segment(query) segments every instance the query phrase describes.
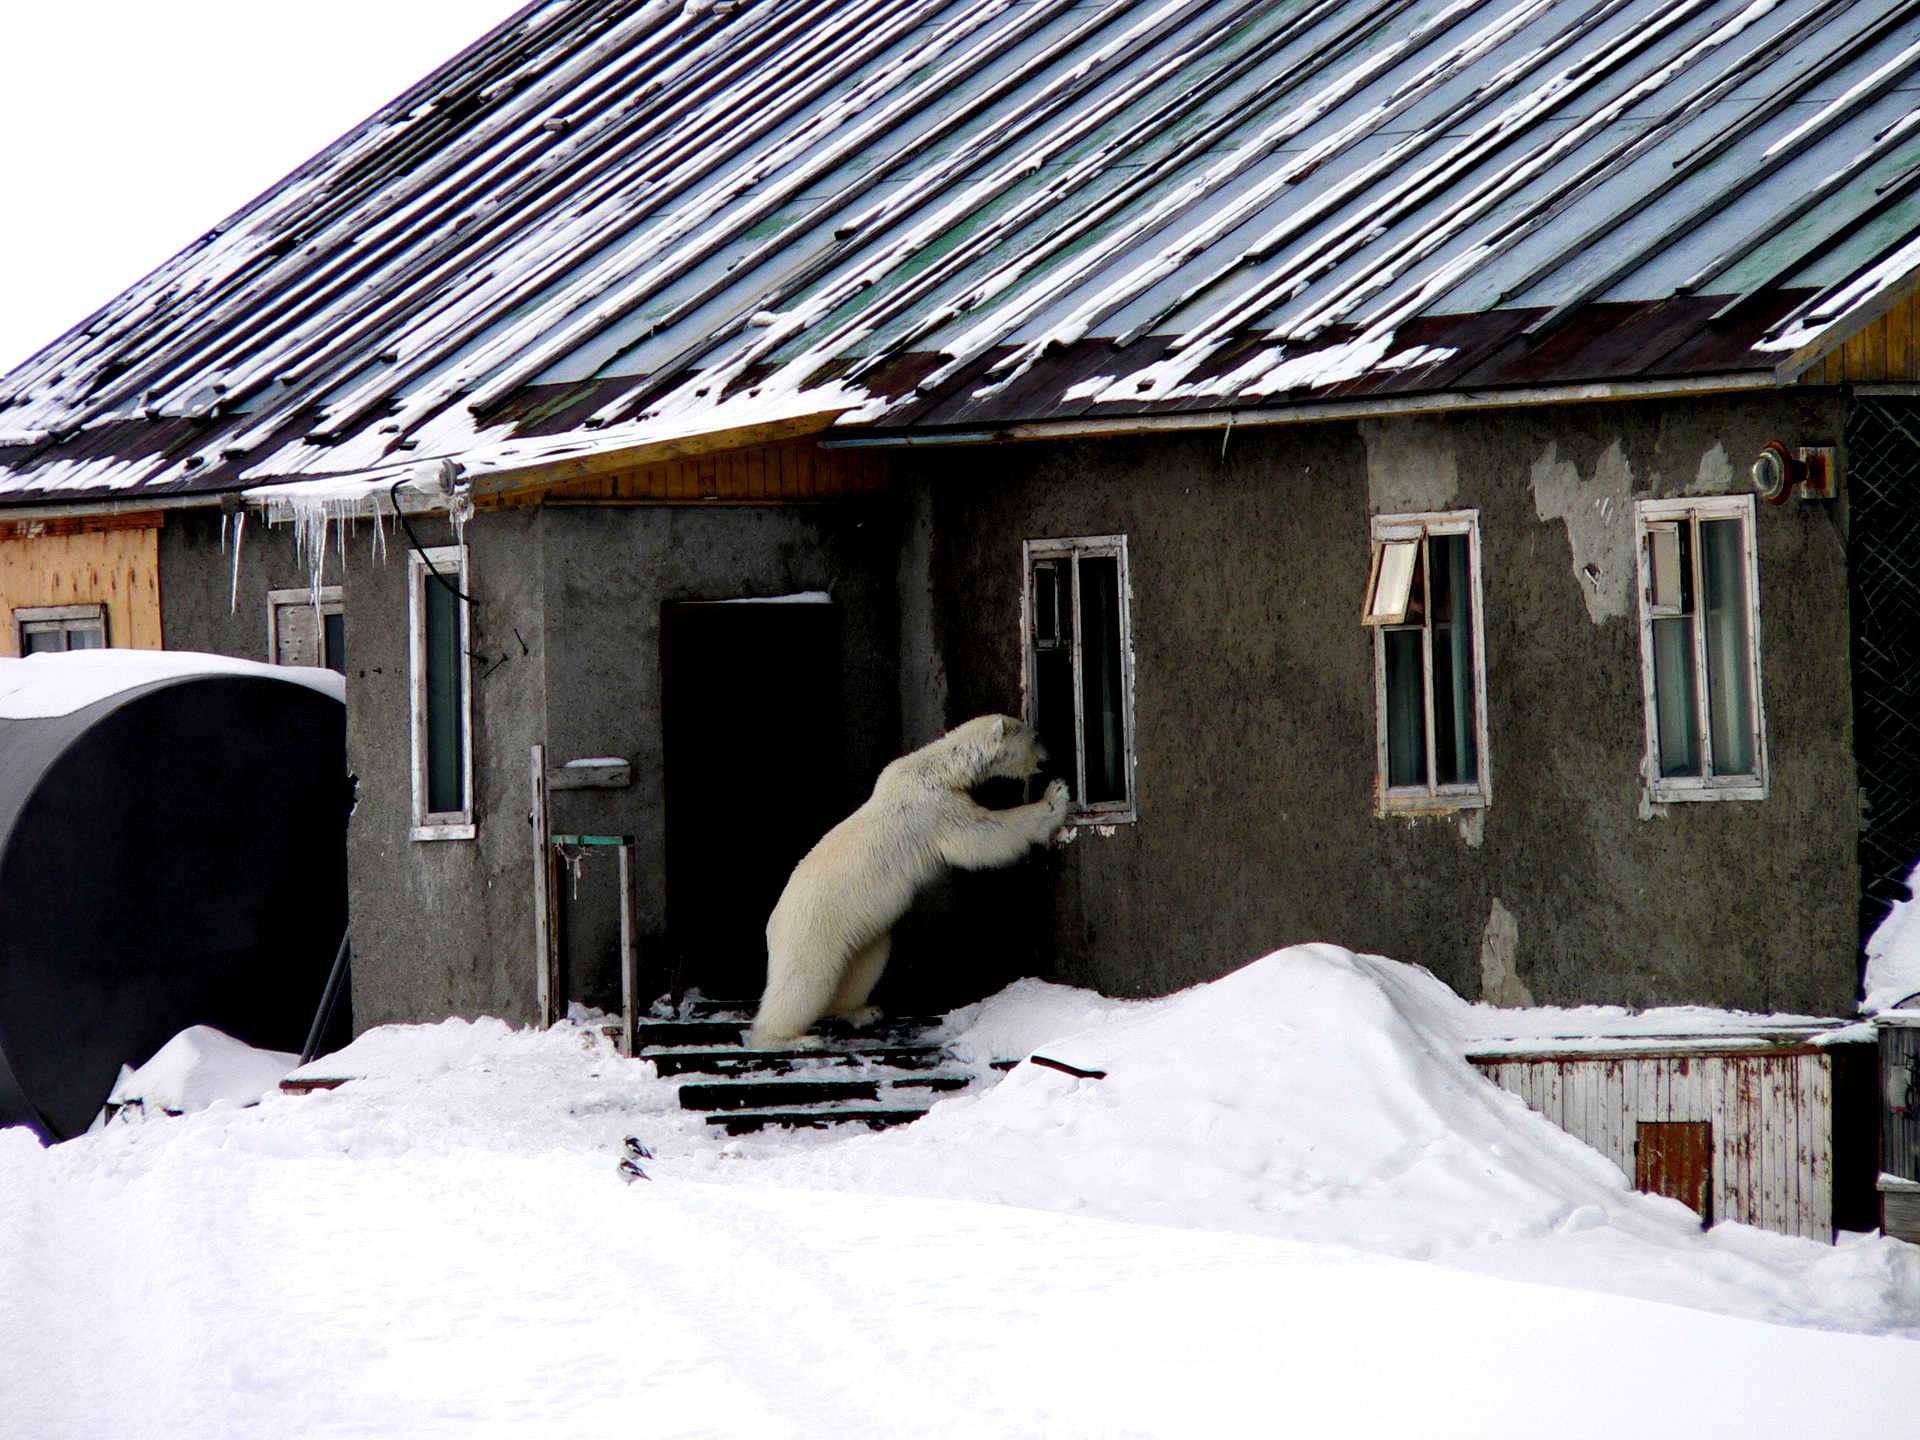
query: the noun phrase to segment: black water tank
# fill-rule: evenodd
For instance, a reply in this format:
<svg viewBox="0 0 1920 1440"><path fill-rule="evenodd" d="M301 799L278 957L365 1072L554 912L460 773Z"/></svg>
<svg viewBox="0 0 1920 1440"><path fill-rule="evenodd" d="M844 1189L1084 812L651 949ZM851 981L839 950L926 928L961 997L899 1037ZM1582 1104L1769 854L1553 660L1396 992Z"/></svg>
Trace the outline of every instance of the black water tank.
<svg viewBox="0 0 1920 1440"><path fill-rule="evenodd" d="M300 1050L345 923L345 828L348 811L344 705L330 693L262 674L186 674L140 684L61 716L0 720L0 1125L24 1124L55 1140L83 1131L97 1114L123 1062L138 1064L189 1024L209 1023L257 1047Z"/></svg>

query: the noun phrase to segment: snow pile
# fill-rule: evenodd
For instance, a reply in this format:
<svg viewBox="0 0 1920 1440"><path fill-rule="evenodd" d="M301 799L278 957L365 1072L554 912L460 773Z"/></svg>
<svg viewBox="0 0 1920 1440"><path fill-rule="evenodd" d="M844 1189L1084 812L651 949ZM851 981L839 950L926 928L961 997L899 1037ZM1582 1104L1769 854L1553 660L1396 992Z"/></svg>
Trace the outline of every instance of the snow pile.
<svg viewBox="0 0 1920 1440"><path fill-rule="evenodd" d="M1602 1222L1610 1208L1641 1210L1635 1223L1677 1233L1697 1223L1676 1205L1631 1206L1627 1183L1615 1167L1479 1076L1462 1057L1458 1033L1468 1008L1428 972L1315 944L1275 953L1219 980L1156 1002L1105 1003L1078 1016L1082 1027L1037 1045L1045 1057L1106 1078L1080 1078L1040 1064L1023 1064L986 1095L940 1107L921 1124L874 1144L802 1156L790 1178L942 1194L1161 1223L1258 1230L1419 1258ZM991 1005L951 1043L974 1055L1031 1039Z"/></svg>
<svg viewBox="0 0 1920 1440"><path fill-rule="evenodd" d="M1562 1436L1866 1433L1920 1404L1920 1251L1859 1236L1836 1248L1726 1224L1705 1235L1676 1203L1631 1194L1616 1169L1477 1076L1459 1057L1461 1029L1490 1023L1420 970L1317 945L1282 951L1219 981L1160 1001L1115 1001L1029 979L949 1019L951 1044L981 1058L1031 1049L1105 1080L1030 1065L900 1131L724 1134L678 1104L678 1081L616 1054L596 1027L514 1030L495 1019L380 1028L299 1073L354 1077L339 1089L119 1127L43 1150L24 1130L0 1131L0 1378L9 1432L50 1440L102 1435L798 1437L842 1432L965 1438L1264 1434L1278 1410L1303 1433L1451 1436L1547 1426ZM650 1182L623 1186L614 1167L626 1133L651 1145Z"/></svg>
<svg viewBox="0 0 1920 1440"><path fill-rule="evenodd" d="M254 1104L277 1087L281 1080L300 1063L297 1054L256 1049L213 1027L193 1026L177 1035L137 1069L124 1067L106 1102L110 1110L178 1115L203 1110L217 1103L241 1106Z"/></svg>
<svg viewBox="0 0 1920 1440"><path fill-rule="evenodd" d="M1902 1006L1904 1002L1920 997L1920 863L1908 876L1909 898L1895 903L1865 946L1867 965L1864 980L1865 995L1860 1008L1869 1014Z"/></svg>
<svg viewBox="0 0 1920 1440"><path fill-rule="evenodd" d="M212 675L249 675L292 683L327 694L345 704L344 677L328 669L275 665L201 652L100 649L34 655L22 659L0 658L0 721L64 716L136 687L163 680Z"/></svg>

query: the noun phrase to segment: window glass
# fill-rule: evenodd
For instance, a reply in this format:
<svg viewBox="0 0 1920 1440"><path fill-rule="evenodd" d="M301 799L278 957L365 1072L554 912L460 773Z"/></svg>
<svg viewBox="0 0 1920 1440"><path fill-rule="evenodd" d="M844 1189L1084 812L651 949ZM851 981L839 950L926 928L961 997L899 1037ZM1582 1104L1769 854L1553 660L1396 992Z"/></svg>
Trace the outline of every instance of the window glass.
<svg viewBox="0 0 1920 1440"><path fill-rule="evenodd" d="M1436 783L1443 785L1472 784L1479 778L1473 678L1473 629L1470 608L1471 585L1468 538L1463 532L1431 536L1428 542L1430 556Z"/></svg>
<svg viewBox="0 0 1920 1440"><path fill-rule="evenodd" d="M1049 770L1066 780L1076 807L1099 818L1131 818L1131 663L1128 643L1124 536L1027 542L1028 626L1025 638L1028 714L1049 754Z"/></svg>
<svg viewBox="0 0 1920 1440"><path fill-rule="evenodd" d="M1712 755L1716 775L1750 775L1754 773L1754 730L1751 694L1745 559L1738 520L1702 520L1699 525Z"/></svg>
<svg viewBox="0 0 1920 1440"><path fill-rule="evenodd" d="M462 811L465 807L463 679L460 602L449 585L431 575L422 574L425 605L428 811L435 814Z"/></svg>
<svg viewBox="0 0 1920 1440"><path fill-rule="evenodd" d="M326 613L323 618L323 650L325 666L345 676L346 671L346 644L343 612Z"/></svg>
<svg viewBox="0 0 1920 1440"><path fill-rule="evenodd" d="M1119 564L1114 556L1083 558L1078 566L1081 593L1082 697L1086 791L1089 804L1125 800L1125 725L1120 626Z"/></svg>
<svg viewBox="0 0 1920 1440"><path fill-rule="evenodd" d="M1697 708L1692 616L1654 620L1653 635L1657 728L1661 775L1666 776L1696 776L1701 774L1695 720Z"/></svg>
<svg viewBox="0 0 1920 1440"><path fill-rule="evenodd" d="M1421 631L1415 627L1385 631L1386 703L1388 755L1388 784L1394 788L1427 785L1424 683Z"/></svg>

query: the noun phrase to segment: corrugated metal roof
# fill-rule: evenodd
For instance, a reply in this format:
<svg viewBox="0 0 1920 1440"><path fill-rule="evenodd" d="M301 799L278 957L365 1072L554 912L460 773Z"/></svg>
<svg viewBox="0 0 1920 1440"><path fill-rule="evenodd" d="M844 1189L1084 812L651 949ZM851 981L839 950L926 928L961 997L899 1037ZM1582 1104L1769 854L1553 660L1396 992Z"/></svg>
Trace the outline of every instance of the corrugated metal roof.
<svg viewBox="0 0 1920 1440"><path fill-rule="evenodd" d="M1307 399L1764 370L1920 268L1920 0L717 0L557 0L530 7L0 383L0 500L219 489L281 477L355 473L427 456L628 443L662 415L678 427L723 394L783 412L855 405L850 420L888 428L1274 405Z"/></svg>

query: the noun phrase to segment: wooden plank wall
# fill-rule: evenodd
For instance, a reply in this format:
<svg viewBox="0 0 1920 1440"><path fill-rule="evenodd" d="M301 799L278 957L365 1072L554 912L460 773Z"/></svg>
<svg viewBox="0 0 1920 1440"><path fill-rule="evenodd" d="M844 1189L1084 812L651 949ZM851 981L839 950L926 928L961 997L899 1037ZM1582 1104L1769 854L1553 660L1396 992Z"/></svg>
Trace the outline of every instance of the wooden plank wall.
<svg viewBox="0 0 1920 1440"><path fill-rule="evenodd" d="M1920 381L1920 291L1915 291L1893 305L1885 315L1874 321L1802 375L1801 384L1837 384L1845 382L1885 382Z"/></svg>
<svg viewBox="0 0 1920 1440"><path fill-rule="evenodd" d="M1713 1219L1738 1221L1777 1232L1829 1241L1832 1237L1831 1057L1809 1049L1752 1054L1474 1057L1474 1065L1565 1130L1606 1155L1630 1177L1635 1174L1634 1140L1638 1121L1709 1121L1713 1127Z"/></svg>
<svg viewBox="0 0 1920 1440"><path fill-rule="evenodd" d="M890 457L883 451L864 449L825 449L809 437L742 449L640 466L608 476L567 482L543 489L488 497L481 504L509 508L540 504L775 504L808 503L875 493L887 488Z"/></svg>
<svg viewBox="0 0 1920 1440"><path fill-rule="evenodd" d="M158 535L165 516L158 511L139 514L0 523L0 657L18 655L18 630L12 615L15 608L99 603L106 606L108 643L115 648L161 649L163 642L159 580Z"/></svg>

